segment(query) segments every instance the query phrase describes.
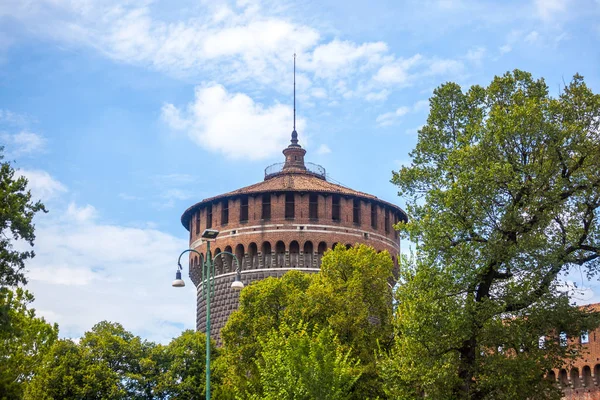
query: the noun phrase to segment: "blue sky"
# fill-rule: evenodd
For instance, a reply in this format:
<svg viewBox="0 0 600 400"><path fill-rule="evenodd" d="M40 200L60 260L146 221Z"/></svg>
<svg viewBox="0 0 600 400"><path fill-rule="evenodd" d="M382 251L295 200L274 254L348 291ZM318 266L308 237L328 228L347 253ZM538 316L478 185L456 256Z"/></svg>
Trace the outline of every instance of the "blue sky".
<svg viewBox="0 0 600 400"><path fill-rule="evenodd" d="M426 119L430 94L441 82L454 81L465 87L489 83L494 76L519 67L545 79L554 94L576 73L581 73L595 92L600 91L600 0L472 1L468 0L275 2L254 0L220 1L5 0L0 5L0 140L5 146L5 155L29 180L34 194L46 203L51 213L37 217L36 258L28 265L29 287L36 296L35 308L50 321L59 323L62 336L77 337L99 320L117 321L144 338L165 342L185 328L194 328L195 294L191 285L180 291L170 288L178 253L187 247L187 233L178 220L184 209L201 199L260 181L266 166L283 160L282 152L292 129L292 54L297 53L298 130L309 161L323 165L332 179L403 206L390 182L392 170L409 161L408 153L416 143L416 132ZM597 283L586 283L580 302L599 300ZM582 283L577 273L569 279Z"/></svg>

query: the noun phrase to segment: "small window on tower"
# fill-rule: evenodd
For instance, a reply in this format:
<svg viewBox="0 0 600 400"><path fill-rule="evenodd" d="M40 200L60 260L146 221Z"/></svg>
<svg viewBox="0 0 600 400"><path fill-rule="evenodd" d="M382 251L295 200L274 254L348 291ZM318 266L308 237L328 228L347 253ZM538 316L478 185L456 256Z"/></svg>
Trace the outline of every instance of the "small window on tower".
<svg viewBox="0 0 600 400"><path fill-rule="evenodd" d="M353 202L353 223L356 224L360 224L361 211L360 207L361 207L359 199L354 199Z"/></svg>
<svg viewBox="0 0 600 400"><path fill-rule="evenodd" d="M384 221L385 229L385 233L389 233L390 231L390 219L389 210L386 209L385 212L385 223Z"/></svg>
<svg viewBox="0 0 600 400"><path fill-rule="evenodd" d="M309 199L309 218L312 219L318 219L318 195L316 194L310 194Z"/></svg>
<svg viewBox="0 0 600 400"><path fill-rule="evenodd" d="M286 193L285 200L285 218L288 219L293 219L295 215L295 204L294 193Z"/></svg>
<svg viewBox="0 0 600 400"><path fill-rule="evenodd" d="M560 332L559 337L559 342L560 346L564 347L567 346L567 342L568 338L566 332Z"/></svg>
<svg viewBox="0 0 600 400"><path fill-rule="evenodd" d="M195 231L196 235L199 235L200 233L200 211L199 209L196 213L195 217Z"/></svg>
<svg viewBox="0 0 600 400"><path fill-rule="evenodd" d="M207 212L206 221L206 228L208 229L212 228L212 204L209 204L206 208L206 214Z"/></svg>
<svg viewBox="0 0 600 400"><path fill-rule="evenodd" d="M240 213L240 222L244 222L248 221L248 198L249 197L245 196L241 198Z"/></svg>
<svg viewBox="0 0 600 400"><path fill-rule="evenodd" d="M262 212L261 217L263 220L267 220L271 218L271 195L269 194L263 194L262 197Z"/></svg>
<svg viewBox="0 0 600 400"><path fill-rule="evenodd" d="M222 203L221 214L221 225L226 225L228 224L229 212L228 204L228 200L224 200Z"/></svg>
<svg viewBox="0 0 600 400"><path fill-rule="evenodd" d="M335 221L340 221L340 196L338 195L333 195L332 198L332 220Z"/></svg>
<svg viewBox="0 0 600 400"><path fill-rule="evenodd" d="M377 207L376 205L372 203L371 206L371 226L373 229L377 229Z"/></svg>
<svg viewBox="0 0 600 400"><path fill-rule="evenodd" d="M587 331L581 334L581 342L582 344L586 344L589 343L589 335Z"/></svg>

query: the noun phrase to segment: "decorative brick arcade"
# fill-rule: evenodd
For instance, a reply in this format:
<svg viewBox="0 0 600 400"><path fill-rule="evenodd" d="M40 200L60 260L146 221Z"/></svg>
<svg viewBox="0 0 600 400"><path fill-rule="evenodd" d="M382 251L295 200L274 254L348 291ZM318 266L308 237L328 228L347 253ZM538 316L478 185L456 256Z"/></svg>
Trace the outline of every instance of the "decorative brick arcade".
<svg viewBox="0 0 600 400"><path fill-rule="evenodd" d="M579 337L567 338L568 342L582 344L581 356L571 364L564 365L561 369L554 370L547 374L547 378L559 385L563 391L565 400L600 400L600 328L593 331ZM600 311L600 302L583 307L588 307L596 311Z"/></svg>
<svg viewBox="0 0 600 400"><path fill-rule="evenodd" d="M324 167L304 162L305 150L298 144L297 133L293 130L291 143L283 152L286 162L268 167L262 182L204 200L188 208L181 217L182 224L190 233L190 247L205 255L207 245L200 236L203 231L208 228L220 230L220 234L210 246L214 256L224 250L233 253L241 261L242 279L245 285L270 277L279 277L292 268L310 273L319 271L323 253L338 244L349 246L359 243L370 245L379 251L388 251L397 267L400 242L398 234L393 228L394 223L407 220L407 215L403 210L372 195L350 189L327 180ZM233 311L237 309L239 292L232 290L230 286L235 274L235 262L231 256L224 255L216 261L215 293L211 305L211 336L220 343L220 331ZM202 282L198 256L191 254L190 259L190 276L197 289L197 330L204 331L206 321L205 302L202 296Z"/></svg>

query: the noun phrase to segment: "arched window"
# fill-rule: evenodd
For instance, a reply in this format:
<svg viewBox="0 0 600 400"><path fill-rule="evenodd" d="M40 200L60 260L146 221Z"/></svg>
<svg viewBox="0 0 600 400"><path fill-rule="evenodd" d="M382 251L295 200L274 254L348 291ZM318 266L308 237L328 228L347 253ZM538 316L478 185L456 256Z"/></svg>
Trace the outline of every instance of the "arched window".
<svg viewBox="0 0 600 400"><path fill-rule="evenodd" d="M299 265L299 243L295 240L290 243L289 249L290 257L290 267L293 268L297 268Z"/></svg>
<svg viewBox="0 0 600 400"><path fill-rule="evenodd" d="M220 258L223 258L224 270L223 272L226 273L232 272L234 267L233 266L233 257L229 254L225 254ZM226 246L224 250L229 253L233 253L232 247L230 246Z"/></svg>
<svg viewBox="0 0 600 400"><path fill-rule="evenodd" d="M244 253L244 246L241 244L236 245L235 254L237 260L240 264L239 266L241 269L245 269L244 260L245 251ZM232 271L235 271L238 266L234 261L234 265L232 265Z"/></svg>
<svg viewBox="0 0 600 400"><path fill-rule="evenodd" d="M214 250L215 263L215 274L218 275L222 274L224 271L224 267L223 258L222 256L218 257L216 257L217 255L221 253L221 250L222 249L218 248Z"/></svg>
<svg viewBox="0 0 600 400"><path fill-rule="evenodd" d="M279 268L285 266L285 244L281 241L276 242L275 253L276 263L275 267Z"/></svg>
<svg viewBox="0 0 600 400"><path fill-rule="evenodd" d="M303 252L304 262L304 266L307 268L313 268L313 256L314 250L313 243L310 241L306 241L304 244Z"/></svg>
<svg viewBox="0 0 600 400"><path fill-rule="evenodd" d="M317 253L317 258L316 263L317 261L317 267L320 268L323 255L326 252L327 248L327 244L324 242L320 242L318 246Z"/></svg>
<svg viewBox="0 0 600 400"><path fill-rule="evenodd" d="M246 266L246 269L257 269L258 267L258 252L256 243L252 242L251 244L250 242L248 249L249 261L249 265Z"/></svg>
<svg viewBox="0 0 600 400"><path fill-rule="evenodd" d="M568 376L566 369L561 369L559 373L559 382L562 387L569 387Z"/></svg>
<svg viewBox="0 0 600 400"><path fill-rule="evenodd" d="M272 248L270 242L263 242L261 249L263 260L263 264L265 268L270 268L273 266L272 255Z"/></svg>
<svg viewBox="0 0 600 400"><path fill-rule="evenodd" d="M593 386L593 381L591 372L591 368L588 366L584 366L582 370L583 379L583 383L585 387L589 387Z"/></svg>
<svg viewBox="0 0 600 400"><path fill-rule="evenodd" d="M581 385L580 379L579 372L578 368L572 368L570 371L571 384L573 385L573 388L579 388Z"/></svg>
<svg viewBox="0 0 600 400"><path fill-rule="evenodd" d="M554 371L552 370L551 370L547 373L546 378L546 379L554 383L556 383L556 376Z"/></svg>

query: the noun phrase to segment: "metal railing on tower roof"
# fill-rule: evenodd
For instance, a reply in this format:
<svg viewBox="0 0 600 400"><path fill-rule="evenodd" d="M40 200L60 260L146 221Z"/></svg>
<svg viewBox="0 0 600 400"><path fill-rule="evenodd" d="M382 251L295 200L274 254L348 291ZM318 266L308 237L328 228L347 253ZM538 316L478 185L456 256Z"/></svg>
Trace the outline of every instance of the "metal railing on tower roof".
<svg viewBox="0 0 600 400"><path fill-rule="evenodd" d="M309 162L305 162L306 172L312 175L314 175L326 181L326 172L325 168L320 165ZM267 179L277 175L283 172L283 170L285 163L275 163L265 168L265 179Z"/></svg>

